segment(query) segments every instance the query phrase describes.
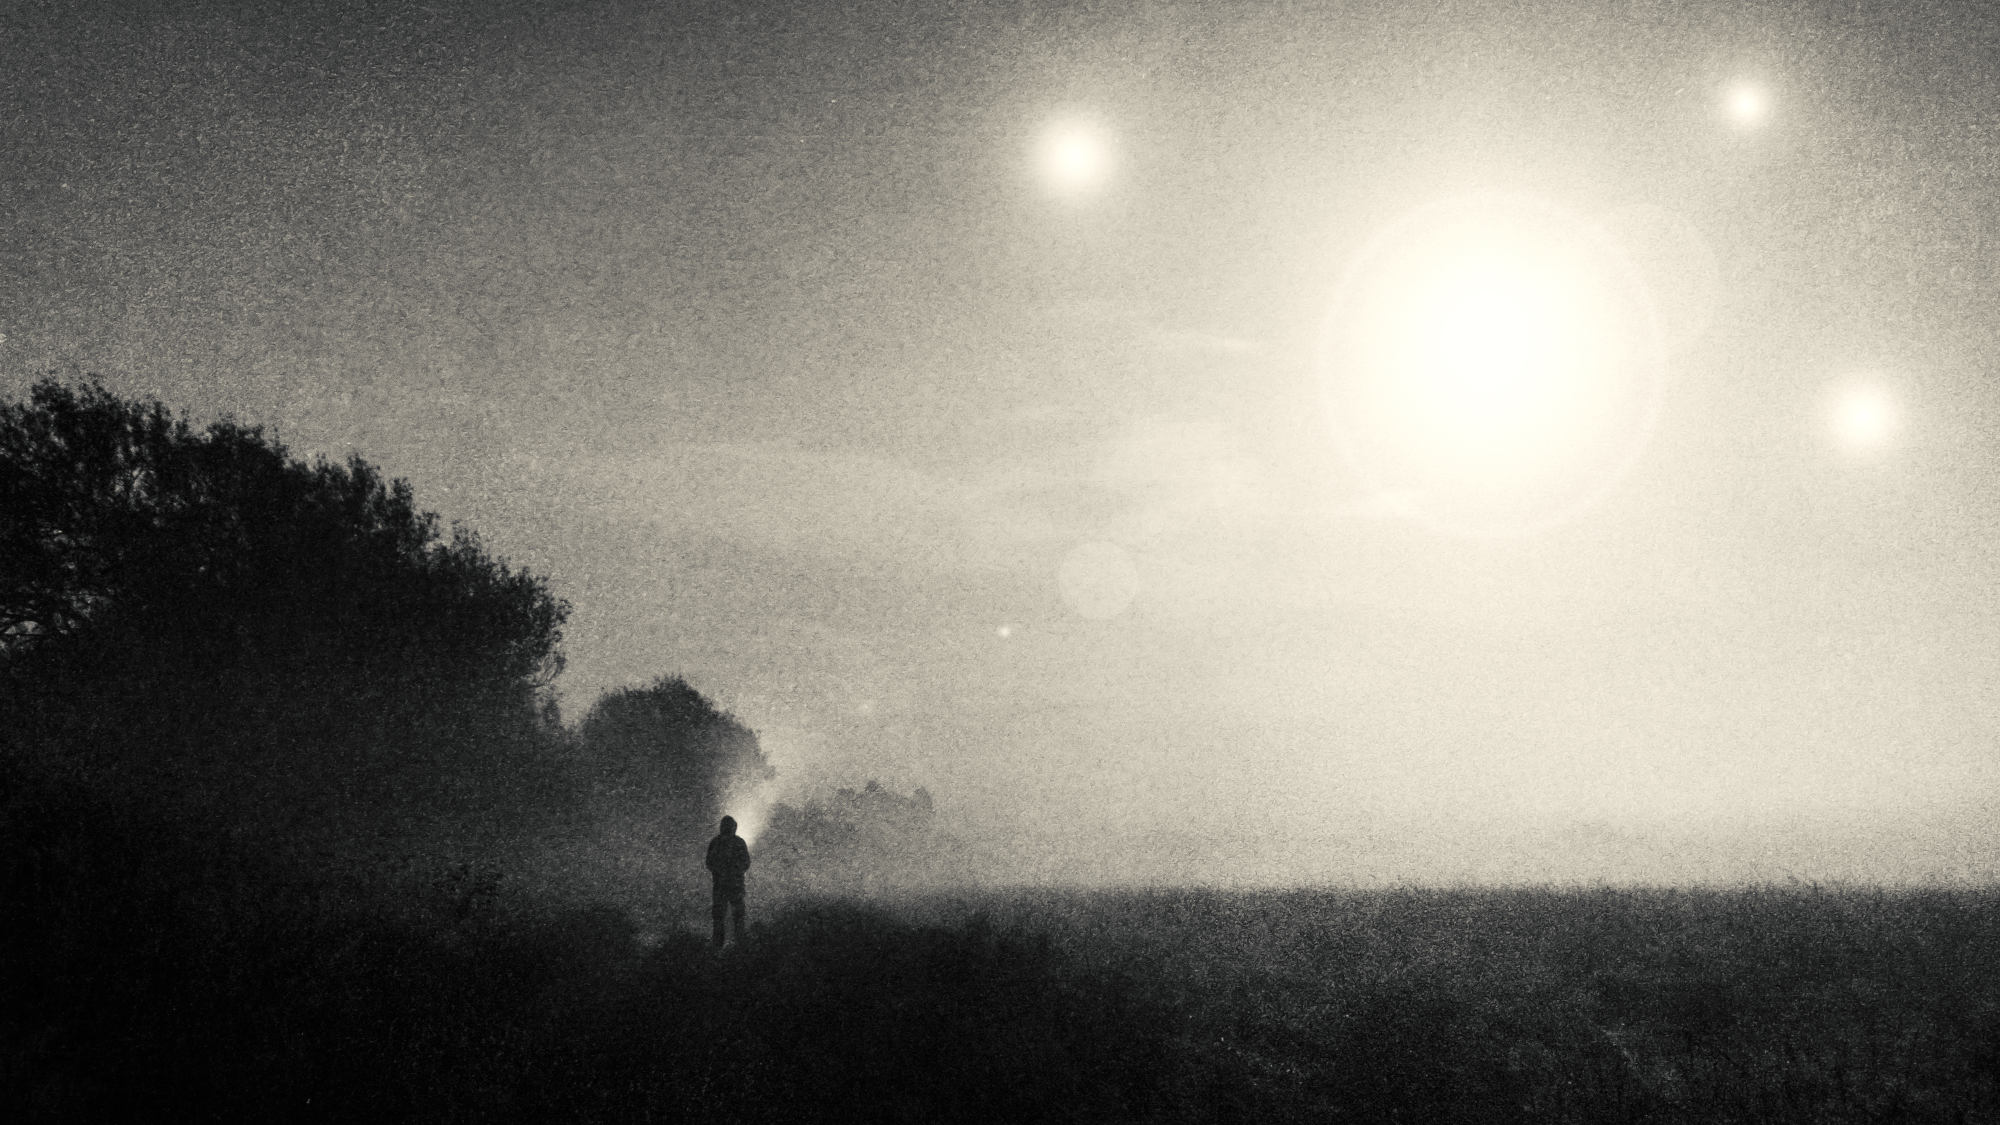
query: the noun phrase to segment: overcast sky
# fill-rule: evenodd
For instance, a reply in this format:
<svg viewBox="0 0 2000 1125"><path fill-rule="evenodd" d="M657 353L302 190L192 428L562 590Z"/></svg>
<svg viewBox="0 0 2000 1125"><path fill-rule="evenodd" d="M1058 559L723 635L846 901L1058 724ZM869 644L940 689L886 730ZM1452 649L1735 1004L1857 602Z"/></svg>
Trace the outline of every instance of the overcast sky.
<svg viewBox="0 0 2000 1125"><path fill-rule="evenodd" d="M1990 876L2000 713L1995 371L2000 321L2000 13L1976 3L821 4L205 4L0 6L0 390L15 399L47 371L274 428L298 455L364 455L573 602L562 691L572 718L604 689L678 672L756 729L792 789L865 780L931 788L948 814L1007 840L1032 876L1277 880L1489 877Z"/></svg>

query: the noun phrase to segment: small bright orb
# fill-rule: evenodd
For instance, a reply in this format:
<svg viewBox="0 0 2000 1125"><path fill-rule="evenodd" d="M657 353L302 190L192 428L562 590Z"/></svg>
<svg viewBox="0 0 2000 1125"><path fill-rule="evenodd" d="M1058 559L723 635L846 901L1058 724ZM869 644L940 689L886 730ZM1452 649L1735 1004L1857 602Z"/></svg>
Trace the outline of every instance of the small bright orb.
<svg viewBox="0 0 2000 1125"><path fill-rule="evenodd" d="M1741 128L1752 128L1762 124L1769 116L1771 107L1769 95L1761 85L1745 80L1734 83L1725 91L1724 107L1731 120Z"/></svg>
<svg viewBox="0 0 2000 1125"><path fill-rule="evenodd" d="M1004 639L1010 638L1013 633L1013 626L1004 624L996 628L996 634L999 638Z"/></svg>
<svg viewBox="0 0 2000 1125"><path fill-rule="evenodd" d="M1852 454L1870 454L1883 448L1892 442L1901 427L1901 412L1895 399L1885 388L1873 383L1853 383L1836 389L1829 401L1828 419L1833 436L1842 447Z"/></svg>
<svg viewBox="0 0 2000 1125"><path fill-rule="evenodd" d="M1036 163L1044 184L1058 196L1075 197L1091 194L1105 185L1112 169L1111 147L1104 131L1088 120L1066 119L1051 124L1042 133L1036 149Z"/></svg>

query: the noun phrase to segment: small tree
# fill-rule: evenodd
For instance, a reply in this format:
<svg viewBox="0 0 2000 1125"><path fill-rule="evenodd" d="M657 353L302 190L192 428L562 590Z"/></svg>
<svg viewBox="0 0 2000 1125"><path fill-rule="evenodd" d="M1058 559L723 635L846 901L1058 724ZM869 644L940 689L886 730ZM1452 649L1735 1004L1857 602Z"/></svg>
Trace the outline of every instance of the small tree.
<svg viewBox="0 0 2000 1125"><path fill-rule="evenodd" d="M753 732L678 677L663 677L645 687L619 689L602 695L586 714L577 731L577 756L601 831L613 838L620 854L658 849L660 861L689 881L701 875L697 849L727 809L732 796L746 794L776 777Z"/></svg>

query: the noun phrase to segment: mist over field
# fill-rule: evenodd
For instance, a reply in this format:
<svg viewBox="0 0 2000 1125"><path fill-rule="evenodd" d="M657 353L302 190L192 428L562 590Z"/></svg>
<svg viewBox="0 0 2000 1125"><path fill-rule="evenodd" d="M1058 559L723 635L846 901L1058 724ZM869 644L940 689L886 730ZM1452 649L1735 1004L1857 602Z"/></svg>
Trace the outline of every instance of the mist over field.
<svg viewBox="0 0 2000 1125"><path fill-rule="evenodd" d="M571 605L558 694L573 721L606 692L676 674L756 733L785 794L923 786L1023 878L1271 883L1419 879L1985 879L1994 786L1993 442L1993 159L1984 9L1944 3L1910 14L1835 4L1645 6L1579 19L1564 5L1023 5L433 4L177 2L22 6L1 49L11 248L0 269L0 387L18 398L47 373L267 430L305 458L365 456Z"/></svg>
<svg viewBox="0 0 2000 1125"><path fill-rule="evenodd" d="M258 431L224 420L199 429L162 407L48 379L0 412L0 499L6 500L0 846L10 968L4 979L7 1102L47 1121L167 1116L646 1120L730 1111L750 1119L1202 1121L1342 1116L1527 1121L1978 1119L2000 1111L2000 902L1989 883L1932 878L1920 887L1868 859L1869 836L1793 838L1792 847L1863 873L1841 884L1780 877L1784 854L1731 871L1715 836L1687 837L1686 879L1661 886L1674 841L1601 830L1479 855L1442 833L1328 836L1348 877L1302 886L1240 874L1297 870L1255 836L1154 832L1129 852L1088 823L996 833L931 796L869 783L789 797L755 733L677 676L606 693L568 722L554 693L569 605L458 526L450 535L365 460L302 462ZM754 872L732 918L717 847L741 831ZM1982 857L1967 847L1936 858L1971 870Z"/></svg>
<svg viewBox="0 0 2000 1125"><path fill-rule="evenodd" d="M389 0L26 0L0 10L0 939L0 1113L64 1120L1703 1121L2000 1121L2000 601L2000 307L1999 15L1978 3L1053 3Z"/></svg>

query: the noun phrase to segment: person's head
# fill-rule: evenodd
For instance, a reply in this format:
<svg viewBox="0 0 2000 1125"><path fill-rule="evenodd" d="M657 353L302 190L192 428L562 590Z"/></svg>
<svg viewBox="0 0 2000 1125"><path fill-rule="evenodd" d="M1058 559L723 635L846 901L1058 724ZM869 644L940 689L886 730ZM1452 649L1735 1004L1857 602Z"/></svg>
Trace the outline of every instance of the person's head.
<svg viewBox="0 0 2000 1125"><path fill-rule="evenodd" d="M734 835L736 832L737 824L733 817L724 815L720 822L720 830L723 835Z"/></svg>

